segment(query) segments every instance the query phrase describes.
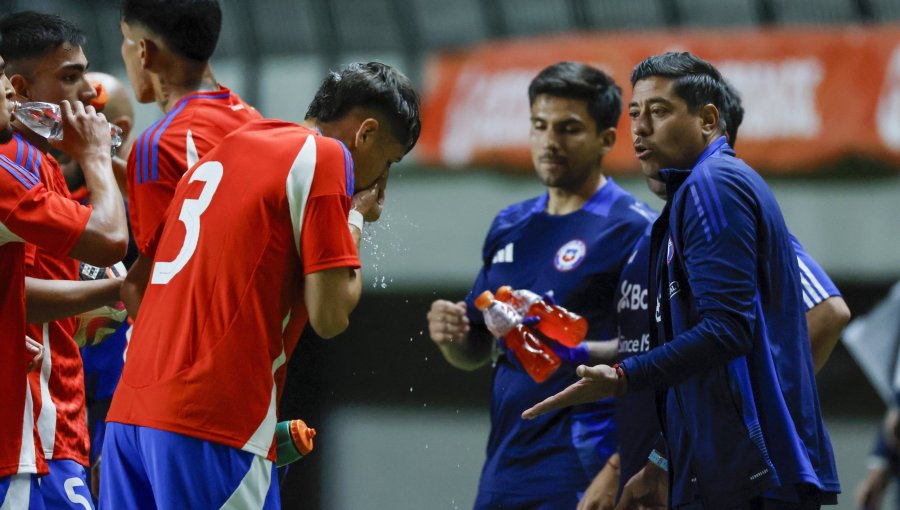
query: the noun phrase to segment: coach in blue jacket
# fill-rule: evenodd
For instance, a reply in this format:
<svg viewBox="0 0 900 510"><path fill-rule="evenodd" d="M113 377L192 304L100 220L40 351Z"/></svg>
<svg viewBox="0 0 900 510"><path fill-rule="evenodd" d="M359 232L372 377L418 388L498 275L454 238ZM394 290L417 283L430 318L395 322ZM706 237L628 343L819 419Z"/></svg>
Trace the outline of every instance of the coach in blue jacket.
<svg viewBox="0 0 900 510"><path fill-rule="evenodd" d="M527 419L551 409L616 394L653 387L663 390L660 408L667 448L661 448L623 494L621 504L629 504L634 497L643 497L643 503L659 503L663 487L671 486L669 506L688 509L808 509L835 502L840 490L830 442L821 415L809 345L796 256L778 204L762 178L735 155L726 142L720 111L725 97L721 74L709 63L689 53L668 53L648 58L635 67L631 79L634 92L629 107L634 148L645 176L665 182L669 199L652 232L650 303L655 303L652 332L656 348L616 366L578 367L582 380L522 414Z"/></svg>

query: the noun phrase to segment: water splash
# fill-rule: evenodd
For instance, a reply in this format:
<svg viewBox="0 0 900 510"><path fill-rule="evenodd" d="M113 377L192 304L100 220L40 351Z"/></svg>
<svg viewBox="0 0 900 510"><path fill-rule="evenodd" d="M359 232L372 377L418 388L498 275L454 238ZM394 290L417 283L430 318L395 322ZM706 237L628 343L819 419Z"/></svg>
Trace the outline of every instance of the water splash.
<svg viewBox="0 0 900 510"><path fill-rule="evenodd" d="M405 256L408 252L408 247L399 239L390 232L396 224L402 223L414 230L420 230L420 226L412 221L407 215L396 217L387 212L383 212L380 219L376 222L367 224L363 232L361 240L361 249L365 249L373 259L369 265L372 276L372 288L386 289L393 282L393 278L383 274L380 263L390 257L395 258Z"/></svg>

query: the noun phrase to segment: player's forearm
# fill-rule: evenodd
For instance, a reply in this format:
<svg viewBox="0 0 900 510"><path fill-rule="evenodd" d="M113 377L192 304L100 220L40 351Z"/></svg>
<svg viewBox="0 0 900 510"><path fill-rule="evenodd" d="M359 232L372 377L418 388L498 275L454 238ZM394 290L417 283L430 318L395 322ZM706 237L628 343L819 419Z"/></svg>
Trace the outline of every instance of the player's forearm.
<svg viewBox="0 0 900 510"><path fill-rule="evenodd" d="M118 301L120 287L123 281L116 279L107 279L91 281L45 280L28 277L26 281L26 323L39 323L50 322L74 316Z"/></svg>
<svg viewBox="0 0 900 510"><path fill-rule="evenodd" d="M120 297L125 306L129 316L133 320L137 318L138 312L145 292L148 284L152 267L152 260L140 254L131 267L121 287Z"/></svg>
<svg viewBox="0 0 900 510"><path fill-rule="evenodd" d="M304 299L309 315L309 324L320 337L328 339L338 335L348 327L350 315L358 303L361 293L361 271L357 269L349 269L344 266L310 274L305 277Z"/></svg>
<svg viewBox="0 0 900 510"><path fill-rule="evenodd" d="M494 338L482 327L473 327L467 335L462 336L458 339L454 338L452 341L441 342L438 346L445 359L454 367L463 370L470 371L475 370L489 363L491 359L491 346Z"/></svg>
<svg viewBox="0 0 900 510"><path fill-rule="evenodd" d="M109 156L99 154L84 157L80 163L84 172L86 186L92 208L92 213L84 232L72 252L73 257L98 265L110 265L122 259L127 249L128 235L123 200L111 168ZM104 260L96 260L100 256Z"/></svg>
<svg viewBox="0 0 900 510"><path fill-rule="evenodd" d="M836 296L826 299L806 312L806 317L814 366L816 372L820 371L826 363L838 341L843 330L850 318L849 308L841 297Z"/></svg>

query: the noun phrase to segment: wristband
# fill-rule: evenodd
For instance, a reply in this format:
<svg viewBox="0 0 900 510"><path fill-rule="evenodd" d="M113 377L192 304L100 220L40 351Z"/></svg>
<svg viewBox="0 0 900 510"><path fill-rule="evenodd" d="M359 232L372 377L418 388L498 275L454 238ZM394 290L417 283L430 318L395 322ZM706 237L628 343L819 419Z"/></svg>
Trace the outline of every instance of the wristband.
<svg viewBox="0 0 900 510"><path fill-rule="evenodd" d="M624 385L627 381L626 376L622 367L619 363L613 365L617 377L615 395L613 395L617 397L624 394L626 389Z"/></svg>
<svg viewBox="0 0 900 510"><path fill-rule="evenodd" d="M354 209L350 209L348 216L348 224L357 228L361 233L363 229L364 221L363 215L358 210Z"/></svg>
<svg viewBox="0 0 900 510"><path fill-rule="evenodd" d="M668 460L661 455L656 449L651 451L648 457L648 461L649 461L656 465L665 472L669 472L669 464Z"/></svg>

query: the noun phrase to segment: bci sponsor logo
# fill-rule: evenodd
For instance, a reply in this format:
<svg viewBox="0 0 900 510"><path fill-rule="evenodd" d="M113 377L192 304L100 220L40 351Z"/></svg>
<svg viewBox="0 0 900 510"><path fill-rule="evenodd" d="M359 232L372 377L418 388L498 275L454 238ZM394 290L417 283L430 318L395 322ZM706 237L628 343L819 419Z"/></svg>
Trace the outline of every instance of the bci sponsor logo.
<svg viewBox="0 0 900 510"><path fill-rule="evenodd" d="M621 296L617 306L617 311L620 312L624 310L648 310L647 297L648 293L647 289L636 283L630 283L626 280L622 282L620 290Z"/></svg>

